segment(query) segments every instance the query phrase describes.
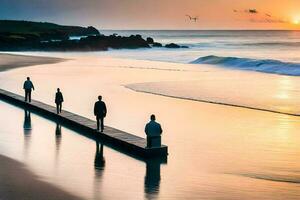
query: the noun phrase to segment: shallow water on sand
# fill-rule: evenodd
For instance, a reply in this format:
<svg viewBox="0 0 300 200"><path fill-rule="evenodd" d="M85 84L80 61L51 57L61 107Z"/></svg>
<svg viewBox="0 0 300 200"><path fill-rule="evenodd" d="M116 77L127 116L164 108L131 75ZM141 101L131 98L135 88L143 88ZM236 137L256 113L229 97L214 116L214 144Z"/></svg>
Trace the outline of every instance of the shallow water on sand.
<svg viewBox="0 0 300 200"><path fill-rule="evenodd" d="M31 113L31 131L24 121L24 110L4 103L0 102L1 115L0 120L0 153L21 161L27 164L29 168L43 179L59 186L64 189L87 199L276 199L300 199L300 164L299 159L300 147L300 118L291 116L223 106L134 92L122 86L135 83L167 81L184 81L191 73L183 70L181 65L162 65L150 62L128 61L120 63L119 59L82 59L61 63L54 66L48 65L24 68L1 73L0 78L1 88L22 94L20 86L27 75L31 75L36 87L33 97L46 103L53 104L55 88L60 86L65 97L64 107L68 110L92 118L92 106L98 94L102 94L108 106L107 124L144 137L143 128L151 113L155 113L164 130L162 142L169 146L169 155L167 165L156 162L142 162L107 147L103 147L104 165L101 152L96 155L96 143L64 127L58 132L56 123ZM195 70L192 65L184 70ZM162 66L173 70L158 69ZM140 69L149 65L152 69ZM198 74L190 78L195 79Z"/></svg>
<svg viewBox="0 0 300 200"><path fill-rule="evenodd" d="M212 72L203 75L199 74L198 80L171 81L138 83L126 85L126 87L139 92L143 92L171 97L204 102L233 106L265 111L289 114L299 116L300 114L300 91L298 87L300 84L300 77L294 77L275 75L270 75L258 73L245 73L238 71L215 71L215 77L212 76Z"/></svg>

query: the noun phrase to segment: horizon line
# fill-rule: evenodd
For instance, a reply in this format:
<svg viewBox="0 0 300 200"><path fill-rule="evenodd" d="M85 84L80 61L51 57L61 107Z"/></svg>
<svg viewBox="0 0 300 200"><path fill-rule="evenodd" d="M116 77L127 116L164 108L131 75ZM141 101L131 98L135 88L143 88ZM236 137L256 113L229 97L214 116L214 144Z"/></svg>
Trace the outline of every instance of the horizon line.
<svg viewBox="0 0 300 200"><path fill-rule="evenodd" d="M300 31L300 29L102 29L96 28L100 31Z"/></svg>
<svg viewBox="0 0 300 200"><path fill-rule="evenodd" d="M67 26L78 26L83 27L92 26L96 28L97 30L102 31L300 31L300 27L299 29L241 29L238 28L234 29L174 29L176 28L172 29L159 29L155 28L153 29L149 29L145 28L145 29L140 28L136 28L130 29L131 28L125 29L120 28L122 29L115 28L117 29L109 28L104 28L102 29L97 26L99 25L79 25L81 24L75 25L72 23L73 24L55 22L51 20L47 21L41 20L40 21L31 19L14 19L4 18L0 18L0 21L25 21L29 22L46 23L53 23L58 25Z"/></svg>

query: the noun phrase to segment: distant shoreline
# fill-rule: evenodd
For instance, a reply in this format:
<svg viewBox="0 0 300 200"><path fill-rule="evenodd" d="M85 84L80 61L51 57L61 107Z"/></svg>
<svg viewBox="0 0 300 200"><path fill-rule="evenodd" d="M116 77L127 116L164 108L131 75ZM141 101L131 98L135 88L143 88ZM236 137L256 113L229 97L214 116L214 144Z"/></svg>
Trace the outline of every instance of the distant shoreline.
<svg viewBox="0 0 300 200"><path fill-rule="evenodd" d="M40 22L16 20L0 20L0 50L3 51L17 52L22 51L47 51L52 52L63 51L67 52L74 51L76 52L81 51L105 51L109 49L127 49L150 48L154 47L177 48L188 48L187 46L183 46L173 43L169 43L164 46L160 43L154 41L154 39L150 37L144 38L140 35L136 34L132 34L129 36L121 36L117 34L112 34L107 36L100 33L97 29L92 26L85 27L75 26L67 26L46 22ZM76 39L72 39L72 37L79 37Z"/></svg>

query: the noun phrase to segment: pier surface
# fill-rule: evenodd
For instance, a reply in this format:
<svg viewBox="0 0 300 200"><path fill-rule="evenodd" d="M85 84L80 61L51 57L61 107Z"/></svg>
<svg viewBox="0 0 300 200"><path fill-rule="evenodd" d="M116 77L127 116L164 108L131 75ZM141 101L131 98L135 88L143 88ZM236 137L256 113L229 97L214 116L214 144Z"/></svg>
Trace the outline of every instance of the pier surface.
<svg viewBox="0 0 300 200"><path fill-rule="evenodd" d="M109 144L112 147L123 151L128 154L137 156L145 158L158 157L166 157L168 153L168 147L164 145L160 147L152 148L146 148L147 144L146 139L111 127L105 126L104 133L99 133L95 131L96 127L96 121L89 119L67 111L63 110L61 114L57 115L56 112L56 108L47 104L34 100L29 103L24 102L24 97L20 95L4 90L0 89L0 99L7 102L21 107L37 113L45 117L60 123L61 124L71 128L80 130L82 135L84 135L94 139L99 139L105 143Z"/></svg>

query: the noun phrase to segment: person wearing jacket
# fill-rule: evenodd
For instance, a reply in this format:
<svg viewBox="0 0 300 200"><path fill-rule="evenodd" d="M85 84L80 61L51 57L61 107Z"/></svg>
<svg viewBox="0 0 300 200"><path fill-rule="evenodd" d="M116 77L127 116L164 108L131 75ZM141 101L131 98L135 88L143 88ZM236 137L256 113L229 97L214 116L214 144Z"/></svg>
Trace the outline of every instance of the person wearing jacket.
<svg viewBox="0 0 300 200"><path fill-rule="evenodd" d="M33 89L34 91L34 86L30 79L30 77L27 77L27 80L24 82L23 87L24 91L25 89L25 102L29 101L30 103L31 101L31 93Z"/></svg>
<svg viewBox="0 0 300 200"><path fill-rule="evenodd" d="M152 147L157 147L161 146L161 135L163 131L160 124L156 122L156 118L154 114L152 114L150 118L150 122L146 124L145 128L145 132L147 136L147 147L151 148Z"/></svg>
<svg viewBox="0 0 300 200"><path fill-rule="evenodd" d="M97 126L97 131L99 131L100 125L101 122L101 132L103 132L104 128L104 118L106 117L107 111L106 105L105 102L102 101L102 96L98 96L98 101L95 103L94 108L94 115L96 116Z"/></svg>
<svg viewBox="0 0 300 200"><path fill-rule="evenodd" d="M62 102L64 101L63 96L60 90L60 88L57 88L57 91L55 97L55 102L57 110L57 114L61 113L62 109Z"/></svg>

